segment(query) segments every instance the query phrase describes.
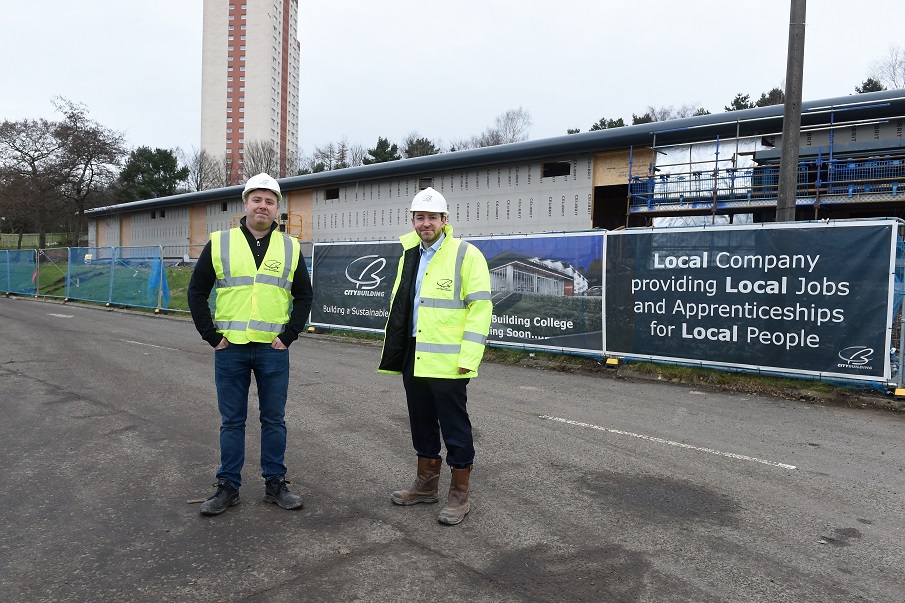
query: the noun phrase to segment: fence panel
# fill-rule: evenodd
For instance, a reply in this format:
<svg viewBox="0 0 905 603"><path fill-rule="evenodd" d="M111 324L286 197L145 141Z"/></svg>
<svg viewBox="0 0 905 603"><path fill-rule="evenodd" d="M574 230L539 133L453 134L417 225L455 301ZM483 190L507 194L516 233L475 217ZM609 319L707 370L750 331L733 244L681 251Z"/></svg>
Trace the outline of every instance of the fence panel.
<svg viewBox="0 0 905 603"><path fill-rule="evenodd" d="M110 287L110 300L112 304L136 307L158 308L158 298L162 295L161 284L165 282L165 278L160 246L153 247L118 247L114 249ZM169 295L167 291L167 303Z"/></svg>
<svg viewBox="0 0 905 603"><path fill-rule="evenodd" d="M36 290L37 272L35 259L37 250L31 249L25 250L7 250L6 255L6 286L5 290L9 293L28 295L34 295Z"/></svg>

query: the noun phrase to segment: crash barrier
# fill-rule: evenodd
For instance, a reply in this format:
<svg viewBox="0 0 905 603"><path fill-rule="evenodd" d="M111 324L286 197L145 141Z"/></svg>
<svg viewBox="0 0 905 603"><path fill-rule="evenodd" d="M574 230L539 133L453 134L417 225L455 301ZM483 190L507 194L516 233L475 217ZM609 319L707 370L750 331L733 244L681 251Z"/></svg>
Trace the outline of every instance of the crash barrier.
<svg viewBox="0 0 905 603"><path fill-rule="evenodd" d="M735 371L748 371L840 381L868 382L884 387L902 380L901 301L905 292L905 246L902 242L902 221L878 220L635 229L535 235L466 238L483 252L491 273L494 308L488 345L561 353L692 365ZM381 333L384 327L401 250L398 241L314 243L312 326Z"/></svg>

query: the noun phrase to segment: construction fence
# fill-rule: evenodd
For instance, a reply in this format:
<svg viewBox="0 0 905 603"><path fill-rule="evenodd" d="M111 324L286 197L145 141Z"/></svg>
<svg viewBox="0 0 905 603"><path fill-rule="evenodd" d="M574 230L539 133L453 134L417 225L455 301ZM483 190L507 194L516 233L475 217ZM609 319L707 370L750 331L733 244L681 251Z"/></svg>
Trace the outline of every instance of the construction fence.
<svg viewBox="0 0 905 603"><path fill-rule="evenodd" d="M491 272L494 313L487 345L548 352L699 366L724 370L782 374L832 381L856 381L885 387L903 384L905 253L902 220L874 219L725 226L637 229L468 238L483 252ZM53 249L0 250L0 292L168 312L188 313L187 290L199 248L139 247L77 247ZM326 328L382 332L400 251L398 240L302 244L315 293L309 324Z"/></svg>

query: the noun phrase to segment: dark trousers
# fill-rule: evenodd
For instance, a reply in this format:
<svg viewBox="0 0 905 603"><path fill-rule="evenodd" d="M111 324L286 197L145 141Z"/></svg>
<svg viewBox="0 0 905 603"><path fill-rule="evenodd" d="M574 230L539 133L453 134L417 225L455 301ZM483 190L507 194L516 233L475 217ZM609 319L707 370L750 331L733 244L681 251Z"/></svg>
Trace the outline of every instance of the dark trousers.
<svg viewBox="0 0 905 603"><path fill-rule="evenodd" d="M472 429L466 406L467 400L466 389L469 379L447 379L415 377L413 373L414 367L415 343L414 338L410 343L405 366L403 370L403 382L405 387L413 445L417 455L430 458L440 458L441 444L441 434L447 450L447 464L454 468L464 469L473 463L475 454L473 443Z"/></svg>

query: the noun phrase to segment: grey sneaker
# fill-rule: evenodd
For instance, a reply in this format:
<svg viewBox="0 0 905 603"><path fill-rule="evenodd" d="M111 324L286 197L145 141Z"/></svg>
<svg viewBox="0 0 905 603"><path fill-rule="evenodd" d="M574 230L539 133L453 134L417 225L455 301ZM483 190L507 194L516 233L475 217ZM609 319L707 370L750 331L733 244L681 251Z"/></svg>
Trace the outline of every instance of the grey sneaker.
<svg viewBox="0 0 905 603"><path fill-rule="evenodd" d="M264 502L274 503L284 509L298 509L303 507L303 502L301 497L290 492L287 486L290 482L283 477L269 478L265 483L265 489Z"/></svg>
<svg viewBox="0 0 905 603"><path fill-rule="evenodd" d="M218 480L217 484L213 484L218 488L214 495L206 500L200 507L200 513L204 515L217 515L222 513L232 506L239 504L240 500L239 495L239 489L235 487L227 480Z"/></svg>

